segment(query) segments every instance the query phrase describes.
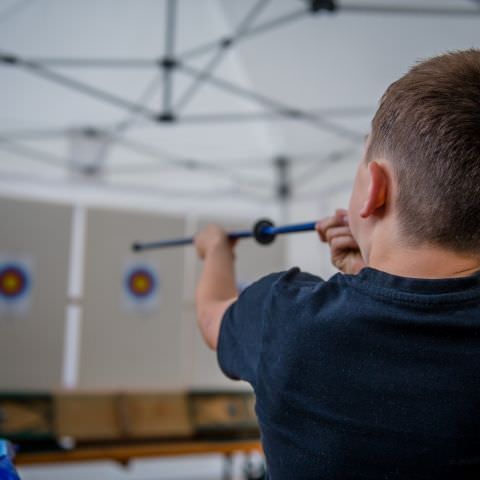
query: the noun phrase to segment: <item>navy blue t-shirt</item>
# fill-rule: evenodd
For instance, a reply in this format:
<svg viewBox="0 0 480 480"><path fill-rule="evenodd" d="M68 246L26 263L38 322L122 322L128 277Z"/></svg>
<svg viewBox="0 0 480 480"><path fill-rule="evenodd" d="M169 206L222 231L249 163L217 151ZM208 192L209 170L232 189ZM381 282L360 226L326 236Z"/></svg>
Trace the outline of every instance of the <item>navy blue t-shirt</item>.
<svg viewBox="0 0 480 480"><path fill-rule="evenodd" d="M224 315L218 346L218 362L227 376L249 382L256 393L256 409L271 480L428 479L480 479L480 274L464 278L429 280L398 277L366 267L357 276L338 274L327 281L295 269L267 276L246 289Z"/></svg>

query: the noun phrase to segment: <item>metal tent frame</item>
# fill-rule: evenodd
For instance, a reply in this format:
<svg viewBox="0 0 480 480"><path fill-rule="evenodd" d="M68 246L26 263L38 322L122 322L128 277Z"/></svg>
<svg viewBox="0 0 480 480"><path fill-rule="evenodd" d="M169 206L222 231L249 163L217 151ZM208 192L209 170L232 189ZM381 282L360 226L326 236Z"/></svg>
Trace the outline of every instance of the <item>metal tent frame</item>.
<svg viewBox="0 0 480 480"><path fill-rule="evenodd" d="M344 109L316 110L305 110L262 94L215 75L215 71L225 57L227 52L242 42L313 15L346 13L355 14L447 16L470 17L474 15L480 16L480 3L474 0L471 8L426 7L401 5L388 6L349 4L339 4L334 0L308 0L288 13L259 23L255 22L271 0L257 0L231 34L202 44L185 51L176 53L175 45L177 25L177 0L166 0L165 26L165 45L163 56L151 59L137 58L24 58L11 52L0 51L0 66L20 69L118 108L127 114L125 118L108 127L91 125L81 128L85 136L106 135L109 140L144 156L160 160L162 164L187 169L203 169L238 180L228 168L218 166L196 159L179 157L142 143L125 139L122 134L132 127L134 119L138 117L155 124L181 124L266 121L287 119L301 122L313 128L333 134L353 144L359 144L364 138L363 134L337 123L331 117L365 115L373 110L367 107ZM54 70L55 67L107 68L158 69L155 75L136 103ZM183 115L183 110L201 90L205 84L255 104L264 109L254 113L234 112ZM70 129L0 132L0 148L54 167L64 168L66 164L64 159L20 143L24 140L65 135ZM277 168L278 177L283 185L287 181L285 176L286 166L293 158L280 155L273 163ZM174 100L175 78L179 73L190 79L189 86ZM162 87L162 107L158 112L146 106L147 101ZM202 69L195 68L188 62L194 58L208 53L213 54ZM291 195L292 187L276 188L276 199L284 200ZM19 0L16 4L0 14L0 20L25 5L27 0ZM338 161L343 156L334 152L334 156Z"/></svg>

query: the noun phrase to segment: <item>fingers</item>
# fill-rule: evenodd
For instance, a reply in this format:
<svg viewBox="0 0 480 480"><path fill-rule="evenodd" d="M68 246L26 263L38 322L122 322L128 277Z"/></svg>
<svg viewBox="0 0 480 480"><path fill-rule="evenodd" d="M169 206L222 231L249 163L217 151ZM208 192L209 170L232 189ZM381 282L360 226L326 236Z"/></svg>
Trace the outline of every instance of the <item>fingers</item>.
<svg viewBox="0 0 480 480"><path fill-rule="evenodd" d="M319 234L320 238L323 242L328 242L327 233L330 229L340 227L344 227L348 226L348 212L344 209L336 209L334 216L327 217L320 221L316 225L316 230Z"/></svg>
<svg viewBox="0 0 480 480"><path fill-rule="evenodd" d="M343 235L341 236L337 236L333 238L329 243L331 247L332 255L333 257L340 252L350 251L358 251L358 245L354 238L350 235Z"/></svg>
<svg viewBox="0 0 480 480"><path fill-rule="evenodd" d="M335 216L342 217L348 217L348 211L345 209L336 209L335 212Z"/></svg>
<svg viewBox="0 0 480 480"><path fill-rule="evenodd" d="M323 219L316 224L316 229L321 240L329 245L330 249L332 264L342 272L352 274L356 273L363 268L365 264L362 258L359 246L352 234L349 224L347 210L343 209L337 209L333 215Z"/></svg>
<svg viewBox="0 0 480 480"><path fill-rule="evenodd" d="M217 225L210 224L197 233L194 238L194 242L199 258L204 259L209 252L219 248L227 248L233 250L235 242L228 238L227 232L222 228Z"/></svg>
<svg viewBox="0 0 480 480"><path fill-rule="evenodd" d="M329 243L336 237L345 236L351 236L351 232L349 227L347 226L343 226L339 227L333 227L328 229L325 234L326 241Z"/></svg>

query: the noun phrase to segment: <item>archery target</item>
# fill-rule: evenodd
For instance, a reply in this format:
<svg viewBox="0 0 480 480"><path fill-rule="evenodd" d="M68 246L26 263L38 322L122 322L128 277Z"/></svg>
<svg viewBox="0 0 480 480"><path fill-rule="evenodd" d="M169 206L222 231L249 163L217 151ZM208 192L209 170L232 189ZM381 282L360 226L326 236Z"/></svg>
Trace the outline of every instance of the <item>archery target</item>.
<svg viewBox="0 0 480 480"><path fill-rule="evenodd" d="M5 299L13 301L20 298L26 294L28 290L30 281L28 273L22 266L15 264L8 264L0 267L0 294Z"/></svg>
<svg viewBox="0 0 480 480"><path fill-rule="evenodd" d="M127 288L129 293L133 298L140 299L144 299L150 296L155 293L156 287L157 282L155 277L149 269L142 267L138 267L131 271L128 275L126 280L127 284Z"/></svg>
<svg viewBox="0 0 480 480"><path fill-rule="evenodd" d="M126 268L123 283L124 296L126 305L129 310L136 310L138 311L155 309L158 305L160 288L160 280L155 268L151 265L145 264L134 264Z"/></svg>
<svg viewBox="0 0 480 480"><path fill-rule="evenodd" d="M31 270L27 263L20 260L15 260L9 259L0 261L0 312L7 313L25 313L29 306L32 283L32 277Z"/></svg>

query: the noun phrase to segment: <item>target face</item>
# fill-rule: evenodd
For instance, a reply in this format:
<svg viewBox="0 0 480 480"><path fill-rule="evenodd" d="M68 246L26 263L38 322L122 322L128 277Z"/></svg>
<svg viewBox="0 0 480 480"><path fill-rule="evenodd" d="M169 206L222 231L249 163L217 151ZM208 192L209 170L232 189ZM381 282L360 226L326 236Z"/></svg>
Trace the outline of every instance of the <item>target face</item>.
<svg viewBox="0 0 480 480"><path fill-rule="evenodd" d="M0 296L7 300L13 301L22 298L28 291L30 283L29 275L26 269L22 265L12 263L0 266Z"/></svg>
<svg viewBox="0 0 480 480"><path fill-rule="evenodd" d="M158 281L155 273L152 269L145 267L136 267L132 269L127 273L125 285L127 292L131 298L138 300L146 300L151 298L156 294L158 287Z"/></svg>

